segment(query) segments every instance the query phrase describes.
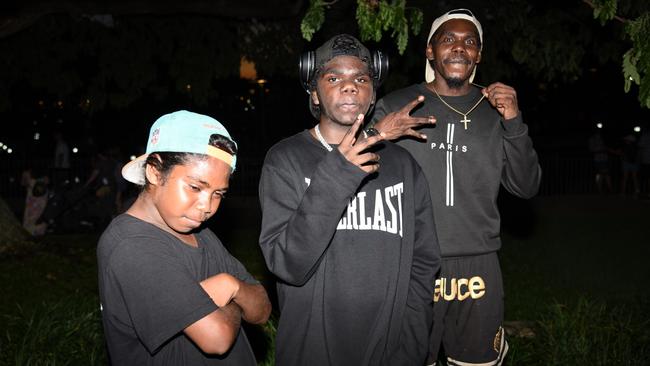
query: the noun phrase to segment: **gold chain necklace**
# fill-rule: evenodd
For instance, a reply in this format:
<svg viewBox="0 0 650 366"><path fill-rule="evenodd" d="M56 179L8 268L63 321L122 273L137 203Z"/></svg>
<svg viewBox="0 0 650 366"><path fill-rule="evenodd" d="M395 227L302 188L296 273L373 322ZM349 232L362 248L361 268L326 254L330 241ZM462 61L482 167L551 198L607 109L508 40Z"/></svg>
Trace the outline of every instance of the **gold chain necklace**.
<svg viewBox="0 0 650 366"><path fill-rule="evenodd" d="M483 93L480 99L476 102L474 106L470 108L467 112L464 113L458 110L447 103L438 93L434 86L432 85L431 87L438 98L442 103L450 109L459 114L463 116L463 119L459 121L464 124L464 129L467 130L467 123L471 122L471 120L467 119L467 115L469 115L481 102L485 97Z"/></svg>

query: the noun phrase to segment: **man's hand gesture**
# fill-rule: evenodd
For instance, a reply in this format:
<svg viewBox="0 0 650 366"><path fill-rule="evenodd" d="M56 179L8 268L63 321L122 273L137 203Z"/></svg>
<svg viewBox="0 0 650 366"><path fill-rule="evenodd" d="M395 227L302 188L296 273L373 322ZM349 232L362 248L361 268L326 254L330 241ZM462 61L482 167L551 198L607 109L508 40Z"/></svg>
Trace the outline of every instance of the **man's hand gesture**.
<svg viewBox="0 0 650 366"><path fill-rule="evenodd" d="M350 162L369 174L375 172L379 169L379 154L364 151L376 143L384 139L382 135L371 136L367 138L359 139L356 138L357 133L361 127L364 116L363 114L359 114L353 125L348 131L341 141L338 148L342 155Z"/></svg>
<svg viewBox="0 0 650 366"><path fill-rule="evenodd" d="M411 111L418 105L424 101L424 96L420 95L414 100L410 102L398 111L389 113L380 120L374 126L386 140L394 140L403 136L413 136L413 137L426 140L427 136L424 134L418 132L413 129L424 125L433 124L437 121L434 116L420 117L414 117L410 115Z"/></svg>

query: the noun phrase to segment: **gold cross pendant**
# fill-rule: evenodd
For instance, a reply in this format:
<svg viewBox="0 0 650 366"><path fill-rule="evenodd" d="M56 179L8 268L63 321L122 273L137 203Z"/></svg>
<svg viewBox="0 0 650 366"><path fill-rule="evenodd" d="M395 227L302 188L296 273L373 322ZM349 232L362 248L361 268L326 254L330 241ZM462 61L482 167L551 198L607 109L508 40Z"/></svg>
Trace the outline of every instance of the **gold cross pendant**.
<svg viewBox="0 0 650 366"><path fill-rule="evenodd" d="M459 121L464 124L464 129L467 130L467 123L471 122L471 120L466 118L468 117L465 115L462 116L465 117L461 120Z"/></svg>

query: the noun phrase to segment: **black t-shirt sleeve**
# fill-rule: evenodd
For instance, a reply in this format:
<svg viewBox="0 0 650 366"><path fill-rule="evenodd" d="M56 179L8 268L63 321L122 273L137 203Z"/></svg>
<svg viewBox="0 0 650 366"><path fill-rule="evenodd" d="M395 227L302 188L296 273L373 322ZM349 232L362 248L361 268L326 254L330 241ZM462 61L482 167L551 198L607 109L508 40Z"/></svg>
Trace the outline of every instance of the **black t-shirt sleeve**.
<svg viewBox="0 0 650 366"><path fill-rule="evenodd" d="M107 271L107 279L114 282L124 302L129 319L136 333L149 352L153 354L161 345L193 323L217 309L217 307L177 257L159 247L150 244L160 238L142 239L135 240L127 240L112 253Z"/></svg>

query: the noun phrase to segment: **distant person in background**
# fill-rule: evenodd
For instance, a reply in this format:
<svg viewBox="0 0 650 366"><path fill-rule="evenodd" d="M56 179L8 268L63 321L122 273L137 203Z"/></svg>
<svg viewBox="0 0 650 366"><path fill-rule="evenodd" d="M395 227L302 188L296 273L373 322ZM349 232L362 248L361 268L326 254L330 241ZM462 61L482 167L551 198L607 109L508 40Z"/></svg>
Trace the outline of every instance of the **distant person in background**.
<svg viewBox="0 0 650 366"><path fill-rule="evenodd" d="M589 138L588 145L589 150L592 154L595 173L595 182L599 194L605 194L614 192L610 173L610 167L609 150L602 135L602 131L598 128Z"/></svg>
<svg viewBox="0 0 650 366"><path fill-rule="evenodd" d="M118 186L118 181L116 175L120 165L115 159L115 147L112 146L99 151L94 157L92 170L88 178L82 188L89 190L88 194L95 198L90 206L89 219L95 220L94 224L104 227L117 212Z"/></svg>
<svg viewBox="0 0 650 366"><path fill-rule="evenodd" d="M54 157L52 177L54 186L57 187L64 183L68 180L71 166L70 159L70 149L61 131L56 131L53 136L55 141Z"/></svg>
<svg viewBox="0 0 650 366"><path fill-rule="evenodd" d="M640 170L640 189L641 191L640 196L643 198L650 198L650 123L646 123L642 126L641 135L638 142Z"/></svg>
<svg viewBox="0 0 650 366"><path fill-rule="evenodd" d="M628 182L631 181L632 194L637 196L640 192L639 187L638 171L639 173L639 153L636 136L629 134L623 137L623 144L620 150L622 175L621 182L621 195L627 195L628 191Z"/></svg>
<svg viewBox="0 0 650 366"><path fill-rule="evenodd" d="M48 225L44 222L38 222L47 205L48 201L48 190L49 178L46 176L38 176L34 174L32 169L26 169L23 173L21 179L21 183L26 189L26 194L22 225L32 236L40 236L45 234Z"/></svg>

